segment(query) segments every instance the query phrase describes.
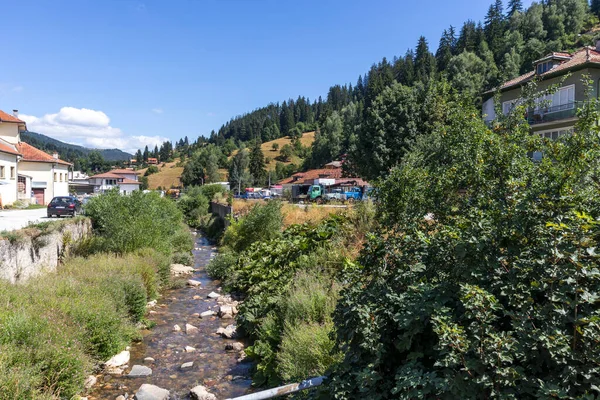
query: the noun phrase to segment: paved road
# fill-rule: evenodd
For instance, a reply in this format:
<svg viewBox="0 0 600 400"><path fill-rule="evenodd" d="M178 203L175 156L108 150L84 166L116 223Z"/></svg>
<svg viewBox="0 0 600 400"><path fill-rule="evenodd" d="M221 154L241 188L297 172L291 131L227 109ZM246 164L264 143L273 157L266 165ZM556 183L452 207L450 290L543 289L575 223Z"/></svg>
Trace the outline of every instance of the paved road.
<svg viewBox="0 0 600 400"><path fill-rule="evenodd" d="M47 218L47 211L45 207L41 209L27 210L0 210L0 231L8 231L20 229L26 227L31 223L36 223L53 220L57 220L57 218Z"/></svg>

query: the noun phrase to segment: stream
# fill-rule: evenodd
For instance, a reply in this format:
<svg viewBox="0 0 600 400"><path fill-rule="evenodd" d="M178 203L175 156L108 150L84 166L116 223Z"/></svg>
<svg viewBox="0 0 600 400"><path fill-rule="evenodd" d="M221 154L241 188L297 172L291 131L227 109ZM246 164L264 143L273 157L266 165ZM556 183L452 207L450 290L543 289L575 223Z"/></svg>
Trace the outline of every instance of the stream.
<svg viewBox="0 0 600 400"><path fill-rule="evenodd" d="M130 399L143 383L155 385L170 391L171 399L189 399L190 389L197 385L203 385L220 400L249 393L251 383L250 374L251 362L237 362L239 354L225 350L225 345L236 341L222 338L214 333L219 329L235 322L231 319L222 320L217 317L201 318L191 315L209 310L218 310L216 300L206 298L213 291L218 293L219 281L214 281L207 275L205 267L217 252L216 248L198 232L195 242L194 259L196 272L183 277L202 282L200 287L184 287L163 292L156 305L148 315L148 319L156 324L152 329L142 331L143 341L131 345L129 366L122 375L97 375L98 381L89 394L87 399L108 399L115 400L120 394ZM135 364L152 368L152 376L133 378L125 376ZM198 328L198 332L191 334L185 334L186 322ZM185 370L181 369L182 363L193 361L193 366ZM195 352L185 352L185 346L195 347ZM176 323L183 330L176 333L173 329ZM155 361L144 361L148 357L152 357Z"/></svg>

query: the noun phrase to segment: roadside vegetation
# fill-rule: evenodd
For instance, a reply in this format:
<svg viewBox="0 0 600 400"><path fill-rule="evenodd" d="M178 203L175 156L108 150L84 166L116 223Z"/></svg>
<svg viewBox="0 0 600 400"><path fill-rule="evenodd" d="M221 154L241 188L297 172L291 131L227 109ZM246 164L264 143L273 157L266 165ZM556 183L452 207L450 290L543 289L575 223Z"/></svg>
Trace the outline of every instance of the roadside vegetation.
<svg viewBox="0 0 600 400"><path fill-rule="evenodd" d="M19 286L0 281L0 399L69 399L83 391L84 380L97 366L125 348L131 341L140 339L139 328L145 326L146 303L156 298L160 290L170 284L170 265L176 258L191 254L193 240L183 222L183 215L172 201L151 193L136 192L130 196L122 196L113 191L92 199L86 210L92 221L94 235L73 249L74 256L67 258L55 273L34 278ZM69 220L42 224L27 228L26 234L40 234L57 229Z"/></svg>
<svg viewBox="0 0 600 400"><path fill-rule="evenodd" d="M336 306L339 291L342 286L338 279L348 259L354 257L349 251L357 246L371 225L373 215L371 203L365 203L342 215L334 215L316 221L284 227L281 202L273 201L264 204L256 204L247 214L231 224L223 236L221 251L208 267L208 272L212 277L222 280L227 291L243 297L244 301L237 318L238 327L253 343L245 352L258 362L254 379L255 384L272 386L278 383L304 379L310 376L322 374L341 359L341 353L334 350L332 314Z"/></svg>

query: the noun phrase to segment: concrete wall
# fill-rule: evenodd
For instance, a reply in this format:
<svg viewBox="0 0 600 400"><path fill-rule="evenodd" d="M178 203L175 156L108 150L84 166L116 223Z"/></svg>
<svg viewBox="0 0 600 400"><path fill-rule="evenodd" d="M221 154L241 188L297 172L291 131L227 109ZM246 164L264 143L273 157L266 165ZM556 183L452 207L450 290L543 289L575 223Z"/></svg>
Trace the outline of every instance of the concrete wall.
<svg viewBox="0 0 600 400"><path fill-rule="evenodd" d="M210 203L211 208L211 212L215 215L219 215L218 216L223 219L225 228L229 227L229 221L227 217L229 215L233 214L233 207L231 206L221 204L213 202Z"/></svg>
<svg viewBox="0 0 600 400"><path fill-rule="evenodd" d="M18 156L4 153L0 153L0 166L4 166L4 178L0 177L0 194L2 207L11 204L17 200L17 157ZM11 167L14 168L15 176L11 178Z"/></svg>
<svg viewBox="0 0 600 400"><path fill-rule="evenodd" d="M91 234L91 222L87 219L79 219L75 221L68 221L56 229L50 229L46 232L32 228L28 228L18 231L11 232L10 237L14 240L0 239L0 279L8 280L12 283L19 283L45 272L52 272L56 270L64 255L68 253L68 249L75 243Z"/></svg>

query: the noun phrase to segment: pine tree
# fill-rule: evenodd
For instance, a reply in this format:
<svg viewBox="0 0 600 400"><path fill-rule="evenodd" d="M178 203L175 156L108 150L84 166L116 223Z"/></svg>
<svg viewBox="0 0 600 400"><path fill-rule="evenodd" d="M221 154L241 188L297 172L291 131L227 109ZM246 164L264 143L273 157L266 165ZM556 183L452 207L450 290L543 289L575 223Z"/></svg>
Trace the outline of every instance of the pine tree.
<svg viewBox="0 0 600 400"><path fill-rule="evenodd" d="M143 162L143 157L142 153L140 149L138 149L136 155L136 163L138 166L142 164Z"/></svg>
<svg viewBox="0 0 600 400"><path fill-rule="evenodd" d="M600 0L591 0L590 11L595 15L599 17L600 17Z"/></svg>
<svg viewBox="0 0 600 400"><path fill-rule="evenodd" d="M474 52L476 48L476 42L475 44L476 36L476 25L474 21L469 20L464 23L462 27L457 41L455 50L455 54L459 54L465 51Z"/></svg>
<svg viewBox="0 0 600 400"><path fill-rule="evenodd" d="M508 18L512 17L515 13L523 11L523 7L522 0L509 0L508 3L508 15L507 13Z"/></svg>
<svg viewBox="0 0 600 400"><path fill-rule="evenodd" d="M436 53L437 69L440 71L444 71L447 67L449 62L453 55L454 51L454 47L456 39L454 36L454 28L451 26L449 30L444 30Z"/></svg>
<svg viewBox="0 0 600 400"><path fill-rule="evenodd" d="M430 53L428 45L426 40L424 36L421 36L418 42L415 57L415 76L416 80L421 82L425 82L432 78L435 72L435 58L432 53Z"/></svg>
<svg viewBox="0 0 600 400"><path fill-rule="evenodd" d="M502 0L497 0L494 4L489 7L488 12L485 18L485 23L484 28L486 40L497 61L502 58L501 49L503 46L502 40L504 35L505 27L505 21L503 13L503 9Z"/></svg>
<svg viewBox="0 0 600 400"><path fill-rule="evenodd" d="M159 154L158 146L156 144L152 155L153 158L158 158Z"/></svg>
<svg viewBox="0 0 600 400"><path fill-rule="evenodd" d="M264 182L266 175L266 166L263 153L261 147L261 141L256 140L251 150L249 158L249 171L253 178L255 184L262 185Z"/></svg>
<svg viewBox="0 0 600 400"><path fill-rule="evenodd" d="M149 150L147 145L146 144L143 154L143 161L146 162L148 161L149 154Z"/></svg>

